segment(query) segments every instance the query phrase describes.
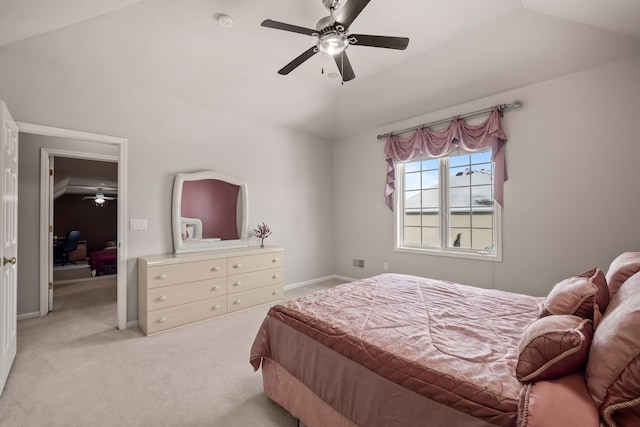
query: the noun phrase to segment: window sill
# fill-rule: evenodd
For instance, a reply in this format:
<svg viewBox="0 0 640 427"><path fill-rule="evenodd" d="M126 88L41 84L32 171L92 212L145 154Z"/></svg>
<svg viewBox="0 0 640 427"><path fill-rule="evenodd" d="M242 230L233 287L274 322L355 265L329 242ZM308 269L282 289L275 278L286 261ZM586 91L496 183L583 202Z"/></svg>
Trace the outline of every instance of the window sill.
<svg viewBox="0 0 640 427"><path fill-rule="evenodd" d="M496 262L502 262L502 257L500 253L492 254L482 254L475 252L451 251L444 251L437 249L432 249L420 247L406 246L396 246L395 251L398 252L413 253L427 255L439 256L455 258L478 260Z"/></svg>

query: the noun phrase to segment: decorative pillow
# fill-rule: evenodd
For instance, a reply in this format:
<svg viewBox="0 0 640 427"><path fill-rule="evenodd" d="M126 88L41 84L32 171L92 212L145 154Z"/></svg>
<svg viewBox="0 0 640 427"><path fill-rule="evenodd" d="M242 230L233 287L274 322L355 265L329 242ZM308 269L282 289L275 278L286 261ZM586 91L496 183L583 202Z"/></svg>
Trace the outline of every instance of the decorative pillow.
<svg viewBox="0 0 640 427"><path fill-rule="evenodd" d="M573 373L582 367L586 362L593 334L592 320L570 315L546 316L535 321L526 329L520 342L516 374L519 381L526 382L558 378Z"/></svg>
<svg viewBox="0 0 640 427"><path fill-rule="evenodd" d="M596 326L602 314L605 310L609 302L609 291L605 276L599 268L592 268L579 275L566 279L556 284L547 297L545 301L543 311L540 316L541 318L552 314L555 315L566 314L579 316L583 318L594 320Z"/></svg>
<svg viewBox="0 0 640 427"><path fill-rule="evenodd" d="M640 252L626 252L621 254L616 258L612 262L610 265L606 275L606 280L608 284L611 298L613 297L623 283L633 275L640 271Z"/></svg>
<svg viewBox="0 0 640 427"><path fill-rule="evenodd" d="M589 392L599 408L602 416L608 425L616 425L614 418L616 412L627 412L632 411L640 405L640 332L640 274L636 274L625 282L619 290L625 294L625 298L615 298L594 335L586 369L586 379Z"/></svg>

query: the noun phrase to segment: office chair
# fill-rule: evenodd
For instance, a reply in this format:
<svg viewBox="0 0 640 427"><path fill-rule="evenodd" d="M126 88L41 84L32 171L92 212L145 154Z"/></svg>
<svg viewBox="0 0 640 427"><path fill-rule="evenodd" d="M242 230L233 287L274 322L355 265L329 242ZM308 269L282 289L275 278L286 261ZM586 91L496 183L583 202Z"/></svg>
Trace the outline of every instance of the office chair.
<svg viewBox="0 0 640 427"><path fill-rule="evenodd" d="M62 264L60 265L64 265L67 263L75 264L75 262L69 260L69 253L77 249L78 243L80 236L80 231L76 230L70 230L67 234L65 239L63 243L60 248L62 255L61 259Z"/></svg>

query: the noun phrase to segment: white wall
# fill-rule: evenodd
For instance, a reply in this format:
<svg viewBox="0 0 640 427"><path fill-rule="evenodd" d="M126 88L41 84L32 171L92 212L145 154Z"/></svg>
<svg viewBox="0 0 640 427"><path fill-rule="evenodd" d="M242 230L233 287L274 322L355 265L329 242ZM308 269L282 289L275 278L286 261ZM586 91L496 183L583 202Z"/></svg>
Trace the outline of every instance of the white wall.
<svg viewBox="0 0 640 427"><path fill-rule="evenodd" d="M336 273L351 277L364 277L383 272L383 262L389 262L389 272L406 273L544 296L557 281L593 266L606 270L611 260L619 253L628 250L640 250L640 227L637 214L640 210L640 166L640 134L637 129L640 110L640 58L606 65L475 101L364 132L337 141L335 151L335 211L336 225L334 259ZM384 142L376 140L375 135L511 101L517 98L524 102L523 108L507 112L502 123L509 140L506 150L509 179L505 185L505 208L503 212L503 262L499 263L393 252L393 214L384 205L382 196L385 182ZM352 258L365 259L365 269L352 268Z"/></svg>
<svg viewBox="0 0 640 427"><path fill-rule="evenodd" d="M148 230L130 230L128 234L128 321L137 320L137 256L172 252L170 210L173 179L176 173L206 169L223 171L245 180L248 184L250 228L264 221L272 227L273 235L264 243L283 246L286 252L285 285L333 274L333 142L328 141L218 110L212 110L155 92L133 87L104 76L80 74L39 58L27 57L14 50L0 50L0 98L6 102L15 120L20 121L128 138L128 218L148 219ZM33 205L26 208L21 203L19 247L31 254L33 274L19 276L19 314L39 311L36 261L38 224L37 218L22 211L38 209ZM27 197L27 186L20 186L19 192ZM29 187L29 195L35 190Z"/></svg>

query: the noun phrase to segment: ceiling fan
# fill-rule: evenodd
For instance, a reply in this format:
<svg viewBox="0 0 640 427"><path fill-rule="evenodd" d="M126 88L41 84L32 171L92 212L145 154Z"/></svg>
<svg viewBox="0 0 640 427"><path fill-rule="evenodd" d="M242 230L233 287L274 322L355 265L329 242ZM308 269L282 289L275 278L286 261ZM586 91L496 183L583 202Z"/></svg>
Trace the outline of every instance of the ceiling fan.
<svg viewBox="0 0 640 427"><path fill-rule="evenodd" d="M409 42L409 38L356 34L349 34L349 27L371 0L348 0L336 14L341 0L322 0L323 5L330 11L330 15L321 19L317 22L316 29L311 29L275 21L268 19L262 22L261 26L318 37L317 43L278 71L282 75L288 74L319 51L333 56L342 77L342 81L349 81L355 78L355 74L346 53L346 49L349 45L374 47L403 50L407 47Z"/></svg>
<svg viewBox="0 0 640 427"><path fill-rule="evenodd" d="M107 201L117 200L117 197L107 196L103 193L103 188L97 188L97 193L93 196L84 196L83 195L82 200L93 200L97 204L95 205L101 206Z"/></svg>

